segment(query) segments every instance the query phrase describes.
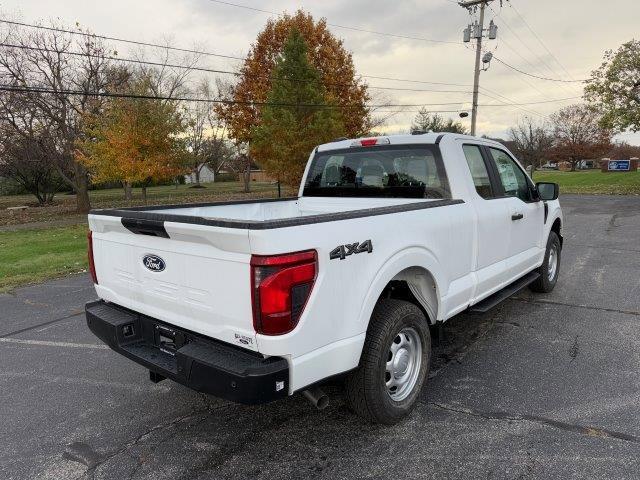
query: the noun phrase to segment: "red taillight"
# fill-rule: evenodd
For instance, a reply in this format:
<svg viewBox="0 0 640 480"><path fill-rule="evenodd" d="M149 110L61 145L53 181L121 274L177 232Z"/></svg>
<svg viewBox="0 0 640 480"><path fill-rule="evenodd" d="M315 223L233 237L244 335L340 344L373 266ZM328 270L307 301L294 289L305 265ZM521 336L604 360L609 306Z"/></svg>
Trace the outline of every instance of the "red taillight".
<svg viewBox="0 0 640 480"><path fill-rule="evenodd" d="M90 274L94 284L98 284L97 276L95 266L93 252L93 248L92 231L89 231L87 235L88 243L88 258L89 268Z"/></svg>
<svg viewBox="0 0 640 480"><path fill-rule="evenodd" d="M267 256L252 255L251 260L252 294L254 327L257 333L268 335L281 335L292 331L296 326L312 290L317 274L317 252L313 250L283 255Z"/></svg>
<svg viewBox="0 0 640 480"><path fill-rule="evenodd" d="M352 142L351 147L367 147L385 145L390 145L390 139L385 137L377 137L375 138L360 139Z"/></svg>
<svg viewBox="0 0 640 480"><path fill-rule="evenodd" d="M361 140L360 141L361 146L365 147L369 146L373 146L377 144L377 138L373 138L369 139L365 139Z"/></svg>

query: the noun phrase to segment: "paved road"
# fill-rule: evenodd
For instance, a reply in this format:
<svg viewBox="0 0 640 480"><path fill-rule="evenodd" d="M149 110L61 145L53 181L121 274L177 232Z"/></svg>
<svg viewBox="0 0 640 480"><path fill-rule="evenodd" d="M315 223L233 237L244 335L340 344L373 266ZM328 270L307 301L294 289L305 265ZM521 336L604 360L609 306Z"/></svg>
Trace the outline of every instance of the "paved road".
<svg viewBox="0 0 640 480"><path fill-rule="evenodd" d="M435 348L432 377L412 417L391 429L364 424L348 412L334 389L329 409L318 413L300 396L262 407L243 407L195 393L169 381L151 385L145 370L103 347L87 330L80 310L95 295L84 275L0 295L0 470L4 479L160 479L295 478L639 478L640 462L640 197L566 197L562 198L566 214L565 246L558 288L550 295L521 294L484 316L459 316L446 324L446 341Z"/></svg>

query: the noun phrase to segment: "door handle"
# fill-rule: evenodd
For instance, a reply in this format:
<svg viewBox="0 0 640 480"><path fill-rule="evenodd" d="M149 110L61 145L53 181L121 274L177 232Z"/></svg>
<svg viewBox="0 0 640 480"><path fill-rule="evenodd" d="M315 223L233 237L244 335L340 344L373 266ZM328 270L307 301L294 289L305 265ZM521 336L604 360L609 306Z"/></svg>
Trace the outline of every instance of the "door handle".
<svg viewBox="0 0 640 480"><path fill-rule="evenodd" d="M521 213L516 213L511 216L512 221L515 221L520 220L524 218L524 215Z"/></svg>

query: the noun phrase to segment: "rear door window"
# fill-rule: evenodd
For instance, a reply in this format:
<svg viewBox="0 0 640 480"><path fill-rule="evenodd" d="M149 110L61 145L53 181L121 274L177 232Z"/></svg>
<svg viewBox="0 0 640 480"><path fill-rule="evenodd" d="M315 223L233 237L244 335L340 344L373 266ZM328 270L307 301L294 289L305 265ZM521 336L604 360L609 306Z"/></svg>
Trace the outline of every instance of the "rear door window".
<svg viewBox="0 0 640 480"><path fill-rule="evenodd" d="M482 198L487 199L494 197L494 193L492 187L488 170L481 151L480 147L476 145L463 145L463 151L477 192Z"/></svg>
<svg viewBox="0 0 640 480"><path fill-rule="evenodd" d="M320 152L313 159L306 179L303 195L308 196L342 196L416 198L430 198L439 199L450 198L450 187L437 145L398 146L355 147L347 150Z"/></svg>

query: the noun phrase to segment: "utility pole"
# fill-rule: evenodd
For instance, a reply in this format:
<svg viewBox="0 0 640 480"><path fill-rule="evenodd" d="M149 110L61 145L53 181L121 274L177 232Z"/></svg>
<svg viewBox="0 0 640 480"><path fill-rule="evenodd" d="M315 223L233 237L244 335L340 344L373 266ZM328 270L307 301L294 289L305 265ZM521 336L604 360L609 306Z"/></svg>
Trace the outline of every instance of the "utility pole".
<svg viewBox="0 0 640 480"><path fill-rule="evenodd" d="M464 31L463 38L464 42L469 42L471 38L476 38L476 48L474 74L471 126L471 135L476 135L476 128L478 109L479 84L481 68L481 62L482 42L484 34L484 22L485 8L492 0L472 0L464 2L459 2L459 5L467 9L471 12L471 8L479 6L479 22L468 26ZM497 27L492 20L488 32L490 39L495 39L497 34ZM482 61L487 64L491 61L491 54L487 54Z"/></svg>

